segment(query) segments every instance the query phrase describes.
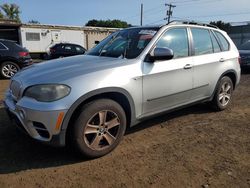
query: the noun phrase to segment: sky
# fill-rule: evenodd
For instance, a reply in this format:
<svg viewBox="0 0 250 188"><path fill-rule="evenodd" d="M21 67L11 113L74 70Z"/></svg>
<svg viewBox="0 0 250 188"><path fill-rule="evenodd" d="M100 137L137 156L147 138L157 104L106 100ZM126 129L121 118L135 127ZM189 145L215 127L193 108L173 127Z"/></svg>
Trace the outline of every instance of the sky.
<svg viewBox="0 0 250 188"><path fill-rule="evenodd" d="M140 25L140 7L143 3L144 10L143 25L154 25L167 23L164 19L166 16L166 11L168 7L165 6L166 3L171 3L176 6L173 10L172 20L193 20L203 22L205 22L221 20L225 22L239 22L250 21L250 0L174 0L170 1L166 0L7 0L0 0L0 4L7 3L14 3L20 6L21 11L21 19L23 23L25 23L31 20L36 20L43 24L67 25L82 26L92 19L119 19L127 22L133 25Z"/></svg>

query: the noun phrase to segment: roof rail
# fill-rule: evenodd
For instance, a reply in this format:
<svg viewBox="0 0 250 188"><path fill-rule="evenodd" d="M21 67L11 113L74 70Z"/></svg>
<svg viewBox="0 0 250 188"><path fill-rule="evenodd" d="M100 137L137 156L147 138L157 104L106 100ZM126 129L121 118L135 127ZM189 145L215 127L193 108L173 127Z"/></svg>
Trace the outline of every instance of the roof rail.
<svg viewBox="0 0 250 188"><path fill-rule="evenodd" d="M194 25L205 26L214 28L218 29L218 27L214 25L200 22L198 22L190 20L174 20L167 24L167 25L182 24L187 24Z"/></svg>

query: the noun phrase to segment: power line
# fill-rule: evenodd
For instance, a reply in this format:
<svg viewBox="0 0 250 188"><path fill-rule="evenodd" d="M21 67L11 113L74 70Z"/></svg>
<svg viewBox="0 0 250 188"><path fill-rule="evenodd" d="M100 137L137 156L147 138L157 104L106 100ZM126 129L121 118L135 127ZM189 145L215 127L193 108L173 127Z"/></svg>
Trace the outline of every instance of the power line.
<svg viewBox="0 0 250 188"><path fill-rule="evenodd" d="M210 15L205 15L201 16L203 15L199 16L190 16L193 18L202 17L203 18L208 17L223 16L239 15L250 14L250 12L243 12L239 13L230 13L224 14Z"/></svg>

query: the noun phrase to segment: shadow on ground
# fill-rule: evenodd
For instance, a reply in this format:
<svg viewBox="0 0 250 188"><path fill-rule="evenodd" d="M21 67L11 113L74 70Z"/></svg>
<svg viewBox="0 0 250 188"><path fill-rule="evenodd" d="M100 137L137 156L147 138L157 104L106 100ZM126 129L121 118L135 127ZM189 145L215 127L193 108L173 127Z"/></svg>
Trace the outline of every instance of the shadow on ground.
<svg viewBox="0 0 250 188"><path fill-rule="evenodd" d="M70 164L87 161L89 159L84 159L77 155L73 152L68 149L64 148L55 148L35 141L19 131L16 127L11 124L4 109L0 107L0 174L12 173L30 169L36 169L52 167L60 166ZM138 131L148 128L160 123L163 123L171 119L175 119L175 118L189 114L196 114L207 113L211 112L207 106L203 104L196 106L178 111L174 113L170 113L167 115L163 115L159 117L144 121L136 126L128 129L126 134L131 134Z"/></svg>

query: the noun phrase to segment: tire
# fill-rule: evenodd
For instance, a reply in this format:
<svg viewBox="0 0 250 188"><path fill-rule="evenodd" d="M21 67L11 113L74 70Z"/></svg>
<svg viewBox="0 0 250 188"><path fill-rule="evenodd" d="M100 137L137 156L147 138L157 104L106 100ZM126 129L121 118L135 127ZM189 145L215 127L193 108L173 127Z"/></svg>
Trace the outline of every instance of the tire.
<svg viewBox="0 0 250 188"><path fill-rule="evenodd" d="M212 106L213 106L215 110L220 111L224 110L231 104L233 91L233 86L234 88L232 81L229 77L225 76L223 77L222 77L218 84L218 86L215 92L214 98L213 98L212 102Z"/></svg>
<svg viewBox="0 0 250 188"><path fill-rule="evenodd" d="M84 105L79 116L74 124L71 136L71 144L83 155L89 158L95 158L100 157L112 151L120 142L125 132L126 128L126 116L124 111L120 105L114 101L109 99L99 99Z"/></svg>
<svg viewBox="0 0 250 188"><path fill-rule="evenodd" d="M16 73L20 70L20 68L16 63L9 61L5 62L4 61L1 65L1 76L4 78L9 79Z"/></svg>

